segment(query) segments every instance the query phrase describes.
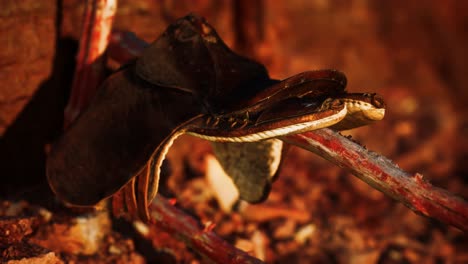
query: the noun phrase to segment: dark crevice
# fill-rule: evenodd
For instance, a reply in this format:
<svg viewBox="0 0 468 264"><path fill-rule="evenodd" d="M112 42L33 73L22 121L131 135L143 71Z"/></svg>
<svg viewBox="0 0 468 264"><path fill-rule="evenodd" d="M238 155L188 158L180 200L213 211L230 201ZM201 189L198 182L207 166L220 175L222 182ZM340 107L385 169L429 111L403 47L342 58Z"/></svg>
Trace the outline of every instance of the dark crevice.
<svg viewBox="0 0 468 264"><path fill-rule="evenodd" d="M61 37L62 13L62 0L57 0L55 26L55 52L52 71L50 76L40 84L34 95L15 120L7 129L0 141L0 169L4 174L0 188L0 197L12 200L18 199L34 201L36 203L50 199L51 193L48 187L45 174L46 146L60 136L63 125L63 110L68 96L74 70L74 60L77 49L77 40Z"/></svg>

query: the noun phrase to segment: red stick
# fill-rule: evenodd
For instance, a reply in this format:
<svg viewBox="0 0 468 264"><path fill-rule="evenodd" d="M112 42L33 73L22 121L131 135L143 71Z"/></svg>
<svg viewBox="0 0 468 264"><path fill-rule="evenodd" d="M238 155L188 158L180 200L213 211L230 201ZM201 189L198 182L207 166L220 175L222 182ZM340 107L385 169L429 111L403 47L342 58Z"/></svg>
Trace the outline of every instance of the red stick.
<svg viewBox="0 0 468 264"><path fill-rule="evenodd" d="M263 263L263 262L234 247L220 238L212 231L202 226L192 217L186 214L172 205L164 198L159 195L158 194L151 204L151 212L153 223L181 239L190 247L194 249L199 253L209 258L215 263L231 263L235 264L248 263Z"/></svg>
<svg viewBox="0 0 468 264"><path fill-rule="evenodd" d="M106 49L111 29L114 16L116 10L117 0L88 0L86 4L81 35L80 39L79 48L73 82L69 101L65 109L65 127L72 123L89 102L92 97L104 78L105 61L103 55Z"/></svg>
<svg viewBox="0 0 468 264"><path fill-rule="evenodd" d="M435 187L425 180L421 174L417 173L412 175L402 170L388 159L374 152L369 151L358 144L330 129L321 129L305 133L284 137L284 141L295 145L315 153L337 165L348 169L356 176L371 186L405 205L417 213L429 217L436 219L447 224L452 225L468 233L468 203L462 199L443 189Z"/></svg>

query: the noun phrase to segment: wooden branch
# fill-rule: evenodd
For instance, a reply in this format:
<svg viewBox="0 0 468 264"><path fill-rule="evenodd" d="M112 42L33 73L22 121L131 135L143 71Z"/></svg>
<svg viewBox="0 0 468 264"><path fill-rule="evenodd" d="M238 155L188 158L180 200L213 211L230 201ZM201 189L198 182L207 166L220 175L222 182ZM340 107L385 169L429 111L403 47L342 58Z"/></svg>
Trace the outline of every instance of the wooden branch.
<svg viewBox="0 0 468 264"><path fill-rule="evenodd" d="M87 104L92 97L104 78L105 61L103 55L106 49L112 26L113 19L116 11L117 0L88 0L86 3L82 30L80 38L79 48L73 82L69 101L65 109L64 123L66 127L75 120L75 119Z"/></svg>
<svg viewBox="0 0 468 264"><path fill-rule="evenodd" d="M322 157L339 166L348 169L356 176L371 186L405 205L417 213L457 227L463 231L468 232L468 203L464 200L443 189L435 187L425 180L420 173L410 174L402 170L388 159L374 152L369 151L360 145L330 129L321 129L305 133L284 137L284 141L315 153Z"/></svg>
<svg viewBox="0 0 468 264"><path fill-rule="evenodd" d="M246 263L263 263L262 261L249 255L241 250L234 247L220 238L211 230L215 226L202 226L192 217L186 214L169 203L166 199L157 194L150 207L150 211L153 223L182 240L190 247L211 260L215 263L232 263L237 264Z"/></svg>
<svg viewBox="0 0 468 264"><path fill-rule="evenodd" d="M417 213L456 227L468 233L468 203L464 200L443 189L435 187L425 180L422 175L417 173L413 175L403 171L386 158L376 153L367 150L363 147L349 139L330 129L322 129L301 134L293 135L281 138L286 142L290 143L315 153L341 167L348 169L356 176L371 186L396 200L401 202ZM122 57L122 52L126 53L125 46L144 47L140 44L123 43L115 42L110 44L110 49L119 53L109 52L110 56L114 58ZM137 56L142 50L133 49L131 54ZM127 38L128 41L142 41L135 38Z"/></svg>

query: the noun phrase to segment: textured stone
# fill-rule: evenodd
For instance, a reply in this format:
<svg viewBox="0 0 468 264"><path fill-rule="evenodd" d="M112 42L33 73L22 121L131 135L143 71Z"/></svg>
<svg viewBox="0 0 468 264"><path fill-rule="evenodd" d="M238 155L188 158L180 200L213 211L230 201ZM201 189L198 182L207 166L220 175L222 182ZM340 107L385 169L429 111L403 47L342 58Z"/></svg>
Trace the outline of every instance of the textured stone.
<svg viewBox="0 0 468 264"><path fill-rule="evenodd" d="M2 1L2 9L0 12L0 42L3 46L0 50L0 82L2 86L0 89L0 136L4 133L6 129L14 120L19 113L28 102L38 88L40 83L44 81L50 75L55 47L55 1L38 1L28 0L26 1Z"/></svg>
<svg viewBox="0 0 468 264"><path fill-rule="evenodd" d="M0 259L2 263L13 264L52 264L65 263L54 253L49 250L36 245L24 242L20 243L14 244L10 246L1 253Z"/></svg>
<svg viewBox="0 0 468 264"><path fill-rule="evenodd" d="M33 217L0 217L0 247L18 242L22 240L26 236L32 233L32 228L33 222L37 219Z"/></svg>
<svg viewBox="0 0 468 264"><path fill-rule="evenodd" d="M71 221L55 222L39 230L35 236L30 239L31 242L52 250L56 252L62 252L72 254L92 255L97 253L104 241L105 236L109 234L111 227L110 219L107 212L99 212L91 214L77 217Z"/></svg>

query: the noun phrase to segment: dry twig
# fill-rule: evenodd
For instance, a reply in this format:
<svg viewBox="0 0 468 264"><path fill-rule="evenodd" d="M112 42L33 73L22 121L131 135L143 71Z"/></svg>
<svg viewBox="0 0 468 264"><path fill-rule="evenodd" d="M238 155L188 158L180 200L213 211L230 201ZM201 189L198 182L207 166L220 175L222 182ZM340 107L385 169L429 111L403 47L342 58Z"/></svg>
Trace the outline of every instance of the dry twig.
<svg viewBox="0 0 468 264"><path fill-rule="evenodd" d="M263 263L263 262L234 247L219 237L212 231L213 225L201 226L198 221L173 206L164 198L157 194L151 205L151 212L153 223L158 226L181 239L190 247L202 255L217 263Z"/></svg>
<svg viewBox="0 0 468 264"><path fill-rule="evenodd" d="M104 75L105 61L103 55L106 49L111 31L113 18L116 10L117 0L87 0L83 20L83 25L80 39L79 48L70 98L65 110L65 127L72 123L87 104L105 77Z"/></svg>
<svg viewBox="0 0 468 264"><path fill-rule="evenodd" d="M435 187L425 180L421 174L417 173L413 175L402 170L396 165L386 158L374 152L368 150L349 139L330 129L321 129L314 131L308 132L301 134L284 137L284 141L295 145L315 153L323 157L333 163L349 170L356 176L371 186L405 205L417 213L423 215L433 218L450 225L457 227L466 232L468 231L468 204L462 199L443 189Z"/></svg>

